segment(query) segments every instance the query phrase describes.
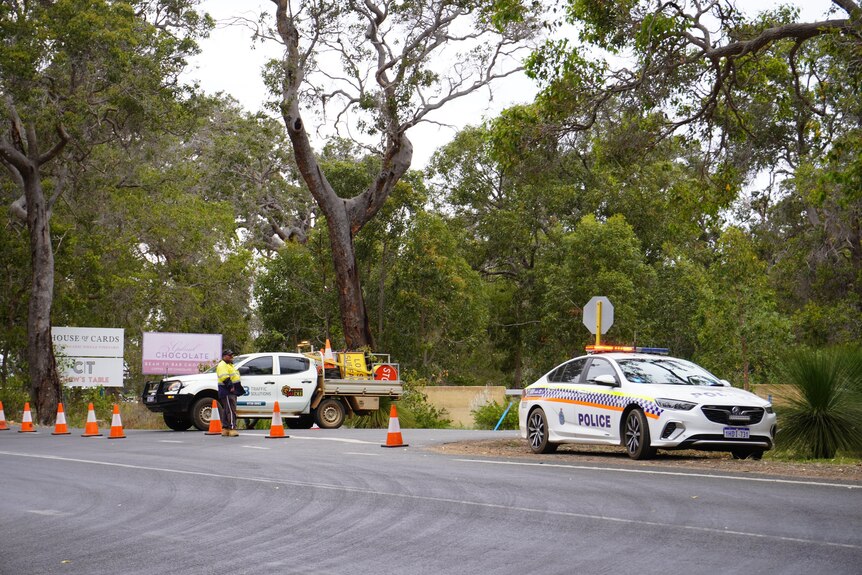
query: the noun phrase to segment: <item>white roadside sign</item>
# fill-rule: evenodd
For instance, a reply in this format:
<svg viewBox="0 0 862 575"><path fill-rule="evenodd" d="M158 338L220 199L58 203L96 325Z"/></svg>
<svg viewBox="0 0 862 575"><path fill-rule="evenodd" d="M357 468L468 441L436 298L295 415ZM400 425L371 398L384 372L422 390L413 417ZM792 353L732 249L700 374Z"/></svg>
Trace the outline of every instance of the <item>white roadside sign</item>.
<svg viewBox="0 0 862 575"><path fill-rule="evenodd" d="M608 298L604 296L593 296L583 308L583 323L589 329L592 334L596 334L598 319L598 304L601 303L601 334L604 335L614 323L614 307Z"/></svg>
<svg viewBox="0 0 862 575"><path fill-rule="evenodd" d="M124 330L120 328L56 327L52 327L52 338L61 379L65 385L77 387L124 387Z"/></svg>
<svg viewBox="0 0 862 575"><path fill-rule="evenodd" d="M71 327L52 327L52 336L55 352L68 357L123 357L124 347L124 330L120 328L93 328Z"/></svg>

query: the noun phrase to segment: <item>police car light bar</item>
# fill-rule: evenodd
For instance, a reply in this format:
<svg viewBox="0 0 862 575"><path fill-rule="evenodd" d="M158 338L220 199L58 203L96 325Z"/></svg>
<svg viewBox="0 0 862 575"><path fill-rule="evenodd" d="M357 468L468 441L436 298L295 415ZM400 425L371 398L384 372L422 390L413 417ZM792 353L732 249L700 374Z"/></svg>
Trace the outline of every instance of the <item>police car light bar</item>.
<svg viewBox="0 0 862 575"><path fill-rule="evenodd" d="M624 352L635 353L643 353L663 355L667 355L669 352L669 348L647 347L624 346L610 345L588 345L585 350L589 353Z"/></svg>

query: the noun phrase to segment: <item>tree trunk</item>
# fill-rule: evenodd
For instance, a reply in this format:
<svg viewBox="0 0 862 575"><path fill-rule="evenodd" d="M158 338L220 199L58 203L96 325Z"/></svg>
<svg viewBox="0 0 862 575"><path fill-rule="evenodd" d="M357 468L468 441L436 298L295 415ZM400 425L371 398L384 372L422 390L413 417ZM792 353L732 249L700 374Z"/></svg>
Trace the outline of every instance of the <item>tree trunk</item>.
<svg viewBox="0 0 862 575"><path fill-rule="evenodd" d="M49 425L54 421L61 392L61 386L56 364L51 333L51 314L53 302L54 276L54 259L50 228L51 202L45 195L42 183L41 166L52 160L64 149L70 137L61 124L56 127L59 139L49 151L41 154L36 130L33 125L23 125L11 100L7 99L7 106L11 113L11 138L5 135L0 138L0 156L16 184L23 189L26 206L26 219L29 235L31 266L31 284L27 325L28 339L27 352L31 399L36 411L35 421L43 425ZM12 212L21 217L23 209L17 201ZM57 182L54 198L62 192L63 180Z"/></svg>
<svg viewBox="0 0 862 575"><path fill-rule="evenodd" d="M31 396L36 412L36 420L43 425L50 425L55 417L60 396L60 381L56 365L51 334L51 312L53 300L54 274L54 259L50 233L49 211L42 187L37 168L24 175L32 271L31 289L28 312L28 356Z"/></svg>
<svg viewBox="0 0 862 575"><path fill-rule="evenodd" d="M359 273L356 261L354 245L346 210L336 208L326 219L331 247L342 325L347 348L356 350L364 346L374 349L373 338L370 330L369 321L361 288Z"/></svg>

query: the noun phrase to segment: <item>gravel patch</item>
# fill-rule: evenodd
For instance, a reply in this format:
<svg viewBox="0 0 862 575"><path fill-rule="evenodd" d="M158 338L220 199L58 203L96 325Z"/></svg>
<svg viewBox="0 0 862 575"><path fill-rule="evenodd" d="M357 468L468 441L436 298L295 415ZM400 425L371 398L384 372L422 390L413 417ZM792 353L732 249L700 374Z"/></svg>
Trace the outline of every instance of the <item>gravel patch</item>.
<svg viewBox="0 0 862 575"><path fill-rule="evenodd" d="M450 455L509 459L513 460L573 465L595 463L617 467L638 467L667 470L682 469L713 473L732 474L751 474L775 477L822 479L862 484L862 461L842 464L823 462L789 462L772 459L768 454L761 460L734 460L729 453L687 450L681 451L659 451L655 459L644 461L636 461L629 458L621 447L562 444L554 454L533 454L524 440L499 439L476 441L454 442L430 448L435 452Z"/></svg>

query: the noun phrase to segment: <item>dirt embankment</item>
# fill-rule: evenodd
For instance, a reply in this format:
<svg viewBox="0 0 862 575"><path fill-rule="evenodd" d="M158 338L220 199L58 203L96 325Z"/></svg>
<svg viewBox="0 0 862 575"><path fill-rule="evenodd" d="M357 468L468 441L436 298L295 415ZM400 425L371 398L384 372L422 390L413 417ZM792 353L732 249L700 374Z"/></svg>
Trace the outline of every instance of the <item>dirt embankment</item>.
<svg viewBox="0 0 862 575"><path fill-rule="evenodd" d="M786 462L774 459L767 455L763 460L735 460L727 453L691 451L660 451L655 459L644 461L632 461L621 448L606 446L563 445L553 454L533 454L524 440L501 439L472 442L448 443L433 449L439 453L462 456L503 458L516 460L571 465L599 464L617 467L638 467L667 470L683 469L703 472L727 474L746 474L798 478L818 479L862 483L862 462L847 464Z"/></svg>

